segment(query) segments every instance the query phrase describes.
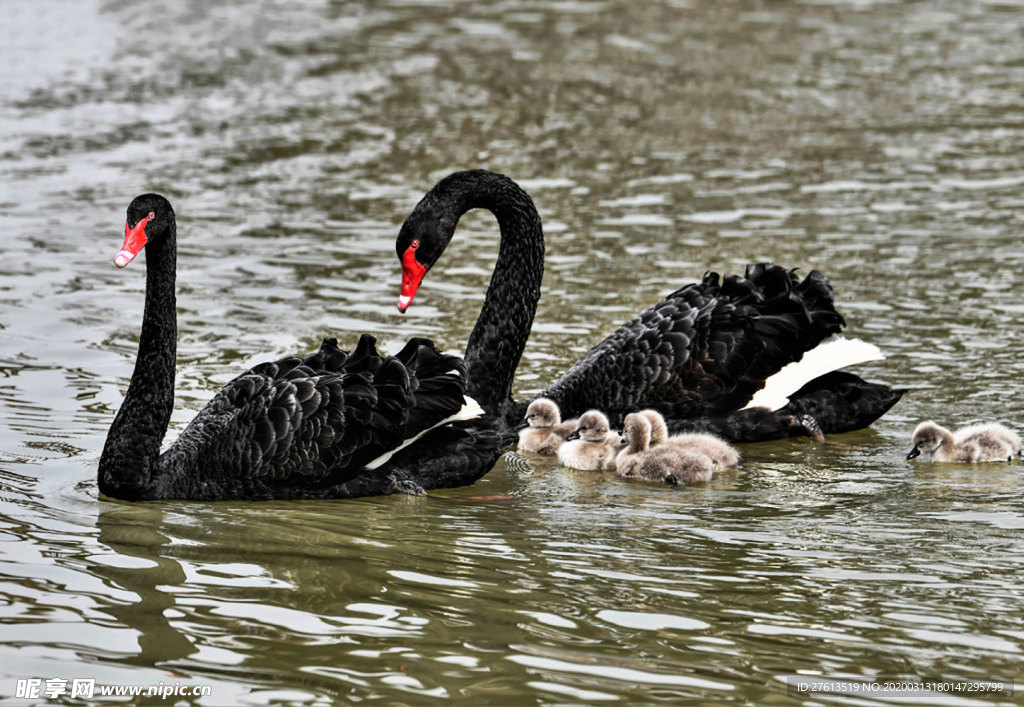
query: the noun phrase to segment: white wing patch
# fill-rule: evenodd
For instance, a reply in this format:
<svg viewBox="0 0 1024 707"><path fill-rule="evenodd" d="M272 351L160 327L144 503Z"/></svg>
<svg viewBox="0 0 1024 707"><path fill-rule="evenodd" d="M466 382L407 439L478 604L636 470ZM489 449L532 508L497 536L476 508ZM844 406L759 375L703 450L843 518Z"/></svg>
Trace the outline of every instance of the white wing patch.
<svg viewBox="0 0 1024 707"><path fill-rule="evenodd" d="M376 458L365 465L363 469L370 470L376 469L385 463L396 453L415 442L431 430L453 422L473 419L481 416L486 413L476 401L468 396L464 396L464 404L458 412L444 419L433 426L422 431L414 437L406 439L397 447Z"/></svg>
<svg viewBox="0 0 1024 707"><path fill-rule="evenodd" d="M789 396L814 379L831 372L853 365L885 358L882 352L876 345L857 339L849 339L839 336L833 336L823 341L816 347L805 353L801 360L789 364L767 379L764 387L755 394L743 409L760 407L775 411L789 404Z"/></svg>

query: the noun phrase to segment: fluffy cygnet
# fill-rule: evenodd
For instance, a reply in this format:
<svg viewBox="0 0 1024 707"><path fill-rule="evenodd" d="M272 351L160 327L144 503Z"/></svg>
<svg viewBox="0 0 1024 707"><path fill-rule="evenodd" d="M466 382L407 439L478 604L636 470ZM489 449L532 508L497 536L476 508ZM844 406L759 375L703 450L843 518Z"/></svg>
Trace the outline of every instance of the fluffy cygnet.
<svg viewBox="0 0 1024 707"><path fill-rule="evenodd" d="M582 470L613 469L619 436L611 433L607 417L598 410L590 410L581 415L577 423L576 428L558 448L558 461L565 466Z"/></svg>
<svg viewBox="0 0 1024 707"><path fill-rule="evenodd" d="M619 453L616 459L616 472L619 477L674 484L685 484L710 481L713 471L712 461L708 456L695 450L671 444L662 444L655 447L651 446L652 425L647 416L641 413L633 413L625 417L624 432L629 445Z"/></svg>
<svg viewBox="0 0 1024 707"><path fill-rule="evenodd" d="M650 447L655 448L664 443L675 445L705 455L710 458L715 469L732 469L738 465L740 458L738 451L729 444L715 435L704 433L686 433L670 436L663 416L657 411L648 409L640 412L647 419L651 426Z"/></svg>
<svg viewBox="0 0 1024 707"><path fill-rule="evenodd" d="M560 446L575 429L578 421L574 419L561 422L559 407L551 399L539 398L530 403L526 412L525 419L515 428L519 430L518 451L542 454L555 454Z"/></svg>
<svg viewBox="0 0 1024 707"><path fill-rule="evenodd" d="M983 424L971 426L952 432L932 421L926 421L918 425L913 434L913 448L907 456L908 460L920 456L923 461L970 463L1000 461L1011 461L1015 455L1020 455L1022 450L1021 438L1017 433L998 423Z"/></svg>

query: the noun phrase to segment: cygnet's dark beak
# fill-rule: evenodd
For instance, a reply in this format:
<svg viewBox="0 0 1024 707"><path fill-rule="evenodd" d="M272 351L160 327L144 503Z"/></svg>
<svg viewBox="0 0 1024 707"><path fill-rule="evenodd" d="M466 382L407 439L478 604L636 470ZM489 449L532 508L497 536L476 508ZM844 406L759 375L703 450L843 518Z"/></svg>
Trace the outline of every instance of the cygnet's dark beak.
<svg viewBox="0 0 1024 707"><path fill-rule="evenodd" d="M799 424L807 435L815 442L820 444L825 442L825 436L818 422L813 416L804 414L797 418Z"/></svg>
<svg viewBox="0 0 1024 707"><path fill-rule="evenodd" d="M518 431L526 428L530 425L528 421L524 419L524 420L515 425L514 429Z"/></svg>
<svg viewBox="0 0 1024 707"><path fill-rule="evenodd" d="M919 447L915 446L907 455L906 459L909 460L913 459L917 457L921 454Z"/></svg>
<svg viewBox="0 0 1024 707"><path fill-rule="evenodd" d="M580 438L580 434L578 430L571 432L566 438L566 441L570 441L575 440Z"/></svg>

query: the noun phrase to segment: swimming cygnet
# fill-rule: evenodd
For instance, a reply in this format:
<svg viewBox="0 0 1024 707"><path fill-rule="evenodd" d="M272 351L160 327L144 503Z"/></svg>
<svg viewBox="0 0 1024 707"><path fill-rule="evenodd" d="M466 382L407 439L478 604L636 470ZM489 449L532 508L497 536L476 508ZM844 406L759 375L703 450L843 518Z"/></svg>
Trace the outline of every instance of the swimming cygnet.
<svg viewBox="0 0 1024 707"><path fill-rule="evenodd" d="M686 433L670 436L663 416L657 411L648 409L639 412L648 419L651 426L651 434L650 445L653 449L664 443L671 444L703 454L710 458L715 469L732 469L738 465L740 458L738 451L728 443L715 435L704 433Z"/></svg>
<svg viewBox="0 0 1024 707"><path fill-rule="evenodd" d="M542 454L555 454L558 448L575 429L578 421L574 419L561 422L559 407L551 399L539 398L530 403L523 421L516 426L519 431L518 451Z"/></svg>
<svg viewBox="0 0 1024 707"><path fill-rule="evenodd" d="M559 462L565 466L582 470L597 470L614 468L615 455L618 448L619 435L611 433L607 417L598 410L590 410L581 415L575 429L559 447L557 453Z"/></svg>
<svg viewBox="0 0 1024 707"><path fill-rule="evenodd" d="M906 458L911 459L920 456L923 461L954 462L966 462L970 463L1000 461L1011 461L1014 456L1022 454L1022 443L1019 435L1001 424L993 423L970 426L952 433L948 430L932 421L926 421L918 425L913 434L914 446Z"/></svg>
<svg viewBox="0 0 1024 707"><path fill-rule="evenodd" d="M710 457L695 450L671 444L651 445L651 423L647 416L641 413L633 413L626 416L624 423L624 432L629 445L619 453L616 459L616 472L619 477L674 484L686 484L711 480L713 465Z"/></svg>

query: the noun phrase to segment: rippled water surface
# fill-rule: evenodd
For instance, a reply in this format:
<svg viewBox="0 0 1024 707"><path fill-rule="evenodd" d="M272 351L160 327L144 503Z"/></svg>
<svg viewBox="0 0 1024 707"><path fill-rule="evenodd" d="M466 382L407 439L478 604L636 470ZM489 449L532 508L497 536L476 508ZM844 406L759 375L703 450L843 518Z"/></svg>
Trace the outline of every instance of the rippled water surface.
<svg viewBox="0 0 1024 707"><path fill-rule="evenodd" d="M913 424L929 417L953 425L995 418L1024 428L1021 274L1024 270L1024 11L1017 2L825 0L721 3L710 0L478 2L99 2L88 0L3 0L0 17L0 697L14 694L17 678L91 677L108 684L211 684L206 704L422 702L439 697L481 703L715 702L788 703L784 675L1020 678L1024 643L1024 465L913 465L904 461ZM861 373L913 391L874 427L814 445L805 439L745 446L742 466L699 488L661 488L557 469L546 460L509 457L475 486L431 495L311 503L123 503L99 499L94 475L104 436L130 377L141 318L144 267L113 268L130 197L154 189L174 200L179 222L179 372L173 436L219 387L251 363L312 348L328 333L350 346L366 330L391 351L415 333L461 351L475 318L496 254L497 232L490 214L470 214L406 317L395 312L399 275L393 244L399 224L426 188L450 170L478 166L506 172L530 190L544 218L548 254L542 303L516 383L520 396L540 389L620 321L710 268L735 270L760 259L825 271L832 280L851 332L881 346L890 356Z"/></svg>

